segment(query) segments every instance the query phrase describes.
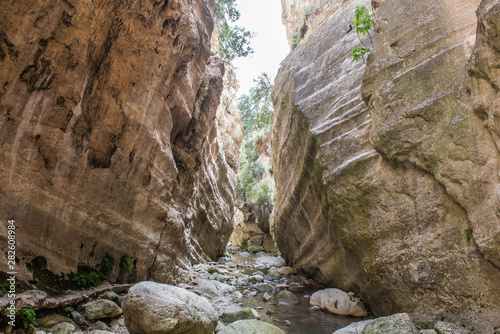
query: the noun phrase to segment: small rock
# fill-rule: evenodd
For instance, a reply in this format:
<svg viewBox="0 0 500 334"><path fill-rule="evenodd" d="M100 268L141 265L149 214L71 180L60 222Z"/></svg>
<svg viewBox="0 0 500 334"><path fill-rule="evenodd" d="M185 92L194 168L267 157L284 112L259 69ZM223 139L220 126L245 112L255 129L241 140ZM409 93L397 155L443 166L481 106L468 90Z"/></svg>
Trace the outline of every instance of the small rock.
<svg viewBox="0 0 500 334"><path fill-rule="evenodd" d="M267 283L260 283L262 284L257 284L253 287L256 289L261 292L270 292L274 290L274 287L271 285Z"/></svg>
<svg viewBox="0 0 500 334"><path fill-rule="evenodd" d="M287 304L291 304L294 305L299 304L298 298L291 292L286 290L282 291L280 291L277 295L278 302Z"/></svg>
<svg viewBox="0 0 500 334"><path fill-rule="evenodd" d="M121 318L113 319L109 324L110 327L117 326L125 327L125 324L124 317L119 317Z"/></svg>
<svg viewBox="0 0 500 334"><path fill-rule="evenodd" d="M318 306L313 306L308 309L311 311L319 311L322 309Z"/></svg>
<svg viewBox="0 0 500 334"><path fill-rule="evenodd" d="M259 283L264 281L264 276L260 275L251 275L253 276L249 277L248 282L252 284L258 283L259 281Z"/></svg>
<svg viewBox="0 0 500 334"><path fill-rule="evenodd" d="M350 324L350 325L340 329L334 332L333 334L359 334L363 333L363 330L365 326L369 323L373 321L374 320L363 320L365 321L361 321Z"/></svg>
<svg viewBox="0 0 500 334"><path fill-rule="evenodd" d="M247 250L250 253L257 253L265 250L264 249L262 246L249 246Z"/></svg>
<svg viewBox="0 0 500 334"><path fill-rule="evenodd" d="M387 317L383 317L375 319L366 325L363 330L363 334L418 334L418 331L409 318L408 314L404 313L399 313Z"/></svg>
<svg viewBox="0 0 500 334"><path fill-rule="evenodd" d="M267 309L266 312L267 315L274 315L277 313L273 310L269 309Z"/></svg>
<svg viewBox="0 0 500 334"><path fill-rule="evenodd" d="M429 329L425 330L420 330L419 334L436 334L436 331L432 329Z"/></svg>
<svg viewBox="0 0 500 334"><path fill-rule="evenodd" d="M448 322L440 321L439 321L435 323L434 328L435 332L438 334L469 334L472 333L468 330L456 324Z"/></svg>
<svg viewBox="0 0 500 334"><path fill-rule="evenodd" d="M289 276L290 275L295 274L295 270L291 267L286 266L279 268L278 271L281 274L285 276Z"/></svg>
<svg viewBox="0 0 500 334"><path fill-rule="evenodd" d="M99 298L103 299L112 300L110 301L115 301L117 300L119 296L115 292L111 291L107 291L105 292L99 296Z"/></svg>
<svg viewBox="0 0 500 334"><path fill-rule="evenodd" d="M224 312L221 317L222 321L226 323L230 323L234 322L238 320L253 319L260 319L260 317L257 311L253 309L249 308L240 309L240 310Z"/></svg>
<svg viewBox="0 0 500 334"><path fill-rule="evenodd" d="M273 269L270 269L265 277L266 279L271 280L276 280L281 278L282 276L278 271L276 268L271 268Z"/></svg>
<svg viewBox="0 0 500 334"><path fill-rule="evenodd" d="M292 323L288 320L284 320L284 324L288 326L292 325L290 324Z"/></svg>
<svg viewBox="0 0 500 334"><path fill-rule="evenodd" d="M36 331L35 334L46 334L46 332L44 331Z"/></svg>
<svg viewBox="0 0 500 334"><path fill-rule="evenodd" d="M271 300L272 297L266 292L265 292L263 296L263 300L266 302L269 302L267 301Z"/></svg>
<svg viewBox="0 0 500 334"><path fill-rule="evenodd" d="M78 323L76 324L81 325L85 323L86 322L85 317L84 317L77 311L71 311L71 316L75 323Z"/></svg>
<svg viewBox="0 0 500 334"><path fill-rule="evenodd" d="M48 328L60 323L73 323L73 321L69 318L65 316L59 314L53 313L55 314L50 314L43 317L37 321L38 325L38 327L47 328Z"/></svg>
<svg viewBox="0 0 500 334"><path fill-rule="evenodd" d="M226 327L222 322L218 322L218 323L217 327L216 327L214 332L217 333L218 333L226 328Z"/></svg>
<svg viewBox="0 0 500 334"><path fill-rule="evenodd" d="M237 291L233 293L233 300L236 302L240 302L242 300L243 296L243 294L241 292Z"/></svg>
<svg viewBox="0 0 500 334"><path fill-rule="evenodd" d="M109 300L105 299L99 299L82 305L83 311L82 313L85 318L92 320L115 317L122 314L122 309L115 303Z"/></svg>
<svg viewBox="0 0 500 334"><path fill-rule="evenodd" d="M88 333L90 334L113 334L115 333L106 330L102 330L96 329L97 330L93 330Z"/></svg>
<svg viewBox="0 0 500 334"><path fill-rule="evenodd" d="M90 330L108 330L109 328L105 323L101 321L97 321L97 322L93 324L90 328Z"/></svg>
<svg viewBox="0 0 500 334"><path fill-rule="evenodd" d="M53 334L72 334L75 332L76 328L74 324L66 322L62 322L64 323L55 324L57 325L52 326L49 332Z"/></svg>
<svg viewBox="0 0 500 334"><path fill-rule="evenodd" d="M277 290L281 290L288 289L289 287L289 285L285 284L278 284L275 286Z"/></svg>
<svg viewBox="0 0 500 334"><path fill-rule="evenodd" d="M291 283L288 289L290 291L296 293L302 293L304 290L304 286L303 286L298 283L292 282L294 283Z"/></svg>
<svg viewBox="0 0 500 334"><path fill-rule="evenodd" d="M257 320L241 320L230 324L223 330L218 334L253 334L257 333L266 334L287 334L282 330L275 326L265 322Z"/></svg>

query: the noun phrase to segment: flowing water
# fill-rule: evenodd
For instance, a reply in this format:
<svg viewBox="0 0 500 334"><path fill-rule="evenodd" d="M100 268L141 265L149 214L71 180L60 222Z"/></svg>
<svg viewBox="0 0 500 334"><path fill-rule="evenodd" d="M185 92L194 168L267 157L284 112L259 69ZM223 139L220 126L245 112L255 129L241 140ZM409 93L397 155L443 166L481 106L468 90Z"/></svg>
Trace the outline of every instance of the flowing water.
<svg viewBox="0 0 500 334"><path fill-rule="evenodd" d="M316 291L323 289L325 288L316 283L314 286L305 286L303 292L299 293L294 293L298 298L299 304L295 305L278 303L274 298L266 303L263 299L264 292L259 292L255 297L244 297L241 302L244 307L250 307L256 309L261 316L261 320L267 321L279 327L289 334L330 334L339 329L362 319L351 317L336 316L326 311L318 310L310 310L309 297ZM260 271L266 274L270 266L279 266L282 259L274 257L270 254L250 255L238 252L232 256L230 261L225 264L234 268L233 275L244 274L251 275L255 272ZM285 278L288 283L296 281L303 282L304 280L295 275ZM239 286L236 289L242 292L249 287ZM280 282L266 280L265 282L274 285Z"/></svg>

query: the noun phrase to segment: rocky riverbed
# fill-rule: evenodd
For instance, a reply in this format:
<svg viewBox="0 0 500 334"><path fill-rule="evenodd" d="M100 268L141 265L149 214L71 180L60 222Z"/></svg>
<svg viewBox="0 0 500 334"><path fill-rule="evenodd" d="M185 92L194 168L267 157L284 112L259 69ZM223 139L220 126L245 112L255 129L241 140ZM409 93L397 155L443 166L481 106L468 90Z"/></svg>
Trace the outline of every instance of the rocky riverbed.
<svg viewBox="0 0 500 334"><path fill-rule="evenodd" d="M315 334L386 333L469 333L468 329L441 321L435 324L434 329L424 330L417 328L406 314L397 314L390 317L366 320L367 311L361 301L352 293L346 293L336 289L328 289L308 278L306 273L295 273L294 269L285 265L284 259L276 254L264 253L260 247L252 246L245 250L228 247L228 255L218 261L194 265L189 281L174 286L152 282L142 282L132 286L114 286L108 285L84 292L73 292L61 297L48 297L40 291L34 290L22 293L18 308L28 306L36 312L36 321L25 314L18 313L17 327L6 326L4 333L27 334L109 334L183 333L200 334L212 333L229 334L266 333ZM364 320L358 317L340 316L345 314L364 316Z"/></svg>

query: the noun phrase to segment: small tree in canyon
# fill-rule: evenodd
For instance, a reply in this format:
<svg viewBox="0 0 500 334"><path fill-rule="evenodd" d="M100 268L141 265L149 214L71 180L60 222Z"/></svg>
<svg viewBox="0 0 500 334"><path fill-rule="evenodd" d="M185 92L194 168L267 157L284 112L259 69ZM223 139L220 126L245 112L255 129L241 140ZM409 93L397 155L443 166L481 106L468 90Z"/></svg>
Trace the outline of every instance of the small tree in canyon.
<svg viewBox="0 0 500 334"><path fill-rule="evenodd" d="M359 40L363 46L353 49L349 52L353 55L353 61L359 61L361 58L365 64L365 60L364 55L368 54L372 50L373 46L373 41L371 36L370 31L374 26L373 16L369 12L365 6L361 6L357 5L355 13L354 18L352 25L353 31L354 29ZM371 43L371 47L369 47L361 40L360 35L365 36L368 34Z"/></svg>
<svg viewBox="0 0 500 334"><path fill-rule="evenodd" d="M271 94L273 87L269 75L264 73L254 80L255 86L250 89L249 93L239 98L238 102L238 106L241 112L241 117L244 129L244 142L240 158L240 168L238 174L236 189L238 197L244 202L254 203L270 201L271 193L268 186L260 182L267 171L262 166L258 160L259 156L263 154L268 156L267 148L270 142L271 126L273 118L273 110L271 98Z"/></svg>
<svg viewBox="0 0 500 334"><path fill-rule="evenodd" d="M217 34L218 44L217 53L229 63L235 58L240 57L245 57L253 53L253 49L249 46L252 33L242 27L232 24L239 19L240 15L239 11L235 7L236 0L215 0L216 18L216 25L215 29Z"/></svg>

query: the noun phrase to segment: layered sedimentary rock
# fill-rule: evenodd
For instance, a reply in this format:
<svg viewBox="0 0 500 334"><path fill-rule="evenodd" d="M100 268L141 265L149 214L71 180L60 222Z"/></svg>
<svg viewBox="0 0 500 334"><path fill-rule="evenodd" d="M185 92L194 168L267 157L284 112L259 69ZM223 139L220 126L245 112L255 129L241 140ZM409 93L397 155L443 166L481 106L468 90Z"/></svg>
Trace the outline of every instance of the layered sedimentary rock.
<svg viewBox="0 0 500 334"><path fill-rule="evenodd" d="M274 93L275 117L273 128L273 169L276 181L275 213L274 226L277 243L288 263L333 287L358 293L376 315L385 315L405 311L422 324L443 315L488 332L499 323L500 287L500 270L498 266L498 230L500 226L497 215L498 153L495 144L495 112L496 90L477 88L479 84L496 87L498 54L495 40L498 16L498 1L481 2L478 23L475 13L480 1L451 1L447 0L408 2L396 0L374 1L377 37L372 33L374 49L367 59L368 66L353 61L348 51L361 45L354 32L346 32L354 14L354 6L360 4L370 7L370 1L332 1L321 7L318 27L310 31L285 61L276 80ZM477 28L480 32L473 52ZM362 41L371 45L367 35Z"/></svg>
<svg viewBox="0 0 500 334"><path fill-rule="evenodd" d="M142 280L147 278L165 282L175 280L190 263L210 257L214 259L227 242L232 228L235 173L228 164L219 145L216 112L223 86L224 67L221 59L210 55L210 39L213 28L213 0L167 1L36 1L26 2L2 0L0 18L0 212L3 220L15 219L19 278L36 284L45 277L31 275L38 270L55 274L74 272L83 267L101 269L104 264L112 280ZM6 251L6 224L1 224L2 252Z"/></svg>

